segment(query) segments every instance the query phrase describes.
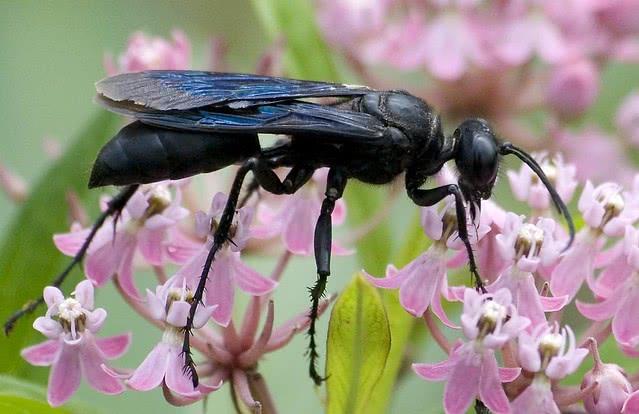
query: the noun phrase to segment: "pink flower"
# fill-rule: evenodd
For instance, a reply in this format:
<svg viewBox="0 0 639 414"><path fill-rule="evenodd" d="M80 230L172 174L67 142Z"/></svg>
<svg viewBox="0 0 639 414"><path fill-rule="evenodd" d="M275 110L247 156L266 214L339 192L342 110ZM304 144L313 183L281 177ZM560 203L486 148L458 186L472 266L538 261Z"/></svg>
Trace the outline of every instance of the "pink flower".
<svg viewBox="0 0 639 414"><path fill-rule="evenodd" d="M639 3L635 0L609 0L605 1L602 0L594 2L599 6L598 13L598 17L601 23L605 24L608 29L619 35L636 35L639 31Z"/></svg>
<svg viewBox="0 0 639 414"><path fill-rule="evenodd" d="M548 63L556 63L564 57L567 51L566 40L561 30L541 8L531 7L527 10L519 11L500 16L501 20L496 28L492 44L496 56L509 65L514 66L521 65L531 59L534 55L538 55L542 60Z"/></svg>
<svg viewBox="0 0 639 414"><path fill-rule="evenodd" d="M514 303L521 315L531 320L531 328L546 322L544 312L561 310L568 302L568 296L553 298L541 296L537 290L533 274L541 265L548 266L557 260L564 243L556 241L553 236L556 224L552 219L542 218L538 219L537 225L523 222L523 216L518 216L509 212L506 217L503 232L497 236L498 251L510 266L503 272L495 282L487 287L487 291L494 292L505 287L510 291L514 299Z"/></svg>
<svg viewBox="0 0 639 414"><path fill-rule="evenodd" d="M519 172L507 171L507 175L510 183L511 189L516 199L520 201L527 202L531 208L540 213L546 211L551 208L551 200L548 191L540 180L535 176L530 168L523 164ZM565 203L569 203L578 184L575 178L576 170L575 166L571 164L565 164L561 154L556 154L551 158L545 153L532 154L540 165L545 173L554 185L559 195Z"/></svg>
<svg viewBox="0 0 639 414"><path fill-rule="evenodd" d="M627 156L625 151L616 138L605 133L598 128L590 126L580 132L574 132L567 130L555 131L554 137L568 162L576 166L577 179L582 182L588 180L595 181L615 180L623 184L631 183L634 175L634 169ZM597 162L593 162L592 155L597 153ZM616 165L611 172L610 165ZM579 141L579 145L574 144Z"/></svg>
<svg viewBox="0 0 639 414"><path fill-rule="evenodd" d="M509 340L514 338L529 324L529 320L518 315L516 309L512 304L510 292L504 289L491 294L480 294L472 289L466 289L464 296L464 309L461 318L464 334L470 341L455 347L447 360L436 364L413 364L412 368L420 376L429 381L447 381L444 393L444 409L447 414L465 413L477 395L491 411L497 413L510 413L509 401L500 383L513 381L519 374L520 368L498 368L494 350L503 347Z"/></svg>
<svg viewBox="0 0 639 414"><path fill-rule="evenodd" d="M262 296L272 291L277 286L277 282L263 276L243 263L240 258L240 251L245 247L250 235L249 226L253 218L253 210L248 207L243 207L236 212L230 235L231 241L220 247L216 254L208 275L206 290L207 302L217 306L212 315L213 319L222 326L227 326L231 319L236 286L246 293L255 296ZM200 277L210 249L214 244L213 235L226 204L227 196L222 193L217 193L213 198L209 214L200 213L196 217L197 232L202 235L208 234L207 240L196 255L176 273L176 283L186 280L188 285L195 286Z"/></svg>
<svg viewBox="0 0 639 414"><path fill-rule="evenodd" d="M626 374L622 368L615 364L611 364L603 363L598 352L596 341L592 340L590 344L591 352L594 362L593 368L585 375L581 385L582 390L594 385L594 390L584 400L584 406L589 414L612 414L621 412L626 400L632 392L631 385L627 378Z"/></svg>
<svg viewBox="0 0 639 414"><path fill-rule="evenodd" d="M133 281L133 261L135 253L139 251L146 262L152 265L159 266L170 260L175 263L184 263L196 250L198 245L183 235L177 228L178 223L189 215L188 210L180 206L181 201L180 192L174 199L165 185L159 184L137 191L127 204L113 231L113 220L107 220L95 237L88 250L84 265L86 275L96 286L102 286L115 275L124 292L137 299L140 295ZM90 229L82 229L63 234L54 235L54 241L58 249L68 256L75 255L87 237Z"/></svg>
<svg viewBox="0 0 639 414"><path fill-rule="evenodd" d="M599 89L599 72L596 66L590 61L586 59L582 59L564 63L560 65L555 66L551 75L547 93L547 100L553 110L562 116L571 117L578 116L582 114L593 104L598 95Z"/></svg>
<svg viewBox="0 0 639 414"><path fill-rule="evenodd" d="M34 366L52 366L49 378L47 400L52 407L62 405L75 393L83 376L92 388L105 394L118 394L124 391L124 386L117 380L106 374L102 368L106 360L117 358L127 351L131 336L127 334L98 339L95 334L100 330L108 313L102 308L94 309L94 296L93 285L87 279L77 285L73 296L65 299L60 289L53 287L45 287L43 296L48 307L45 317L37 317L33 325L35 329L47 336L49 340L22 350L21 356Z"/></svg>
<svg viewBox="0 0 639 414"><path fill-rule="evenodd" d="M634 146L639 146L639 92L634 92L625 98L621 106L619 107L616 118L616 125L621 134L629 140Z"/></svg>
<svg viewBox="0 0 639 414"><path fill-rule="evenodd" d="M185 281L182 281L182 286L178 288L175 280L171 279L166 284L157 287L155 293L147 290L147 300L150 313L154 318L165 323L165 329L161 340L126 381L127 385L133 389L140 391L147 391L163 385L178 396L196 398L200 395L200 391L210 392L218 387L204 387L204 389L194 389L192 382L183 369L184 363L184 358L182 354L182 347L184 336L182 329L186 326L190 308L193 301L193 292L186 285ZM206 299L197 309L194 318L193 327L198 329L205 325L215 310L215 306L206 306Z"/></svg>
<svg viewBox="0 0 639 414"><path fill-rule="evenodd" d="M446 278L447 262L447 252L449 247L458 250L464 248L457 236L457 220L455 214L454 204L449 200L442 210L435 206L421 209L422 213L422 226L426 235L432 239L433 243L426 252L419 256L400 270L391 265L387 269L385 278L377 278L366 274L368 280L377 287L389 289L399 289L400 303L411 314L418 317L422 316L429 305L434 313L447 325L454 326L448 319L441 306L440 294L446 294L447 286ZM489 227L481 223L476 233L472 228L470 235L474 242L485 235L489 231Z"/></svg>
<svg viewBox="0 0 639 414"><path fill-rule="evenodd" d="M307 184L292 195L274 196L268 198L276 203L261 203L258 212L259 224L252 228L251 235L257 238L266 239L281 235L284 244L290 252L300 255L311 255L314 251L314 230L319 216L324 195L328 169L324 168L315 172L312 179ZM336 202L332 217L333 226L338 226L345 221L346 213L346 206L342 198ZM350 252L342 247L338 242L333 242L332 250L334 254L349 254Z"/></svg>
<svg viewBox="0 0 639 414"><path fill-rule="evenodd" d="M619 256L606 268L595 282L589 283L596 296L602 298L601 303L589 304L577 301L577 307L584 316L593 320L600 321L612 318L612 331L616 340L624 349L629 350L639 345L639 322L636 317L636 310L639 304L639 230L627 225L624 241L624 254Z"/></svg>
<svg viewBox="0 0 639 414"><path fill-rule="evenodd" d="M502 231L505 223L506 213L503 209L491 200L483 200L481 208L480 221L483 225L488 225L490 229L477 243L476 253L475 257L479 268L480 274L484 280L490 283L494 282L502 272L509 264L498 252L497 237ZM458 265L457 260L449 262L449 266ZM467 259L464 253L463 257Z"/></svg>
<svg viewBox="0 0 639 414"><path fill-rule="evenodd" d="M637 207L637 192L623 193L621 187L614 183L604 183L595 188L590 181L587 181L579 200L578 207L587 226L579 232L572 246L564 255L551 274L550 288L555 296L568 295L572 298L576 294L584 280L592 278L594 270L594 260L601 247L600 235L612 237L622 235L626 225L631 224L639 218L639 211Z"/></svg>
<svg viewBox="0 0 639 414"><path fill-rule="evenodd" d="M255 379L256 368L265 355L282 348L289 343L295 334L306 330L310 322L307 311L303 312L288 320L278 327L274 327L274 303L270 300L266 305L262 298L253 297L245 311L244 319L238 330L231 321L227 327L222 328L221 335L215 334L209 338L209 361L201 366L201 370L206 373L206 382L214 385L229 382L233 384L233 389L244 404L256 412L261 405L258 398L253 397L254 388L250 385ZM319 316L326 310L332 299L327 299L320 302L319 311ZM261 316L266 306L266 316L262 330L258 337L257 332Z"/></svg>
<svg viewBox="0 0 639 414"><path fill-rule="evenodd" d="M133 34L129 39L127 49L123 54L119 56L117 67L111 54L106 54L104 58L104 66L107 73L110 76L120 73L133 72L158 69L173 70L181 70L190 68L191 50L191 44L185 33L180 30L172 30L172 43L160 37L150 37L140 31Z"/></svg>

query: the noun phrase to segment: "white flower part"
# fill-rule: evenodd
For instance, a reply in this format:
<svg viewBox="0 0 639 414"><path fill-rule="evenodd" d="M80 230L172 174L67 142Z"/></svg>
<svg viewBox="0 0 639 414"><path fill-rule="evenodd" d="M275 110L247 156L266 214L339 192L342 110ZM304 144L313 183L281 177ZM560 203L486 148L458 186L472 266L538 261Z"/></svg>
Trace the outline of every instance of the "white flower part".
<svg viewBox="0 0 639 414"><path fill-rule="evenodd" d="M79 301L71 297L67 298L58 305L58 315L60 318L72 323L79 317L84 314L84 310L82 306Z"/></svg>

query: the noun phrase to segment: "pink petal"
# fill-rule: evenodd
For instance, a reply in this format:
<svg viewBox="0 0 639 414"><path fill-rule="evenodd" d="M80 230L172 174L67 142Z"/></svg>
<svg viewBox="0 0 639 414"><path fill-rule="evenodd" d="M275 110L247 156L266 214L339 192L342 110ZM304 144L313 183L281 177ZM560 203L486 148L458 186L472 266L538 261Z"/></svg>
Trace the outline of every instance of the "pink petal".
<svg viewBox="0 0 639 414"><path fill-rule="evenodd" d="M634 414L639 413L639 389L629 395L624 404L621 412L624 414Z"/></svg>
<svg viewBox="0 0 639 414"><path fill-rule="evenodd" d="M386 271L386 276L383 278L378 278L373 276L362 270L362 272L368 281L372 284L377 287L394 289L399 288L404 281L410 276L410 271L403 271L410 268L410 262L405 268L399 271L392 265L388 265Z"/></svg>
<svg viewBox="0 0 639 414"><path fill-rule="evenodd" d="M564 356L560 357L559 356L552 358L545 371L549 378L555 380L559 380L573 373L579 366L583 360L588 354L588 350L583 348L577 348L571 353L566 353Z"/></svg>
<svg viewBox="0 0 639 414"><path fill-rule="evenodd" d="M539 296L541 303L544 312L556 312L562 309L570 302L569 296L565 295L563 296L555 297L543 296Z"/></svg>
<svg viewBox="0 0 639 414"><path fill-rule="evenodd" d="M425 256L422 256L423 260L420 264L419 269L415 269L411 276L404 281L400 287L400 303L407 311L416 316L422 316L430 304L442 278L445 277L445 264L439 257L435 257L427 252Z"/></svg>
<svg viewBox="0 0 639 414"><path fill-rule="evenodd" d="M140 299L141 296L133 280L133 261L135 250L135 246L134 245L122 252L123 256L120 263L117 275L117 280L125 294L134 299Z"/></svg>
<svg viewBox="0 0 639 414"><path fill-rule="evenodd" d="M52 307L54 305L64 301L64 296L61 291L57 288L52 286L48 286L44 288L43 295L44 300L48 307Z"/></svg>
<svg viewBox="0 0 639 414"><path fill-rule="evenodd" d="M94 287L90 280L85 280L78 283L74 291L74 295L75 297L85 309L92 310L94 306Z"/></svg>
<svg viewBox="0 0 639 414"><path fill-rule="evenodd" d="M131 333L127 333L123 334L104 338L96 338L96 342L98 347L105 358L109 359L113 359L117 358L121 356L127 351L131 341Z"/></svg>
<svg viewBox="0 0 639 414"><path fill-rule="evenodd" d="M170 390L182 396L198 396L199 392L193 388L192 380L183 372L184 360L180 356L180 351L179 348L168 351L168 362L166 372L165 383Z"/></svg>
<svg viewBox="0 0 639 414"><path fill-rule="evenodd" d="M434 364L416 363L412 364L413 371L421 377L426 380L433 381L443 381L449 378L455 365L455 361L450 359Z"/></svg>
<svg viewBox="0 0 639 414"><path fill-rule="evenodd" d="M144 214L149 205L148 201L142 192L138 191L131 197L126 206L126 209L131 216L136 219L141 218Z"/></svg>
<svg viewBox="0 0 639 414"><path fill-rule="evenodd" d="M601 302L592 304L586 303L576 300L576 306L580 313L587 318L596 321L602 321L612 317L617 311L620 305L619 300L621 299L617 294Z"/></svg>
<svg viewBox="0 0 639 414"><path fill-rule="evenodd" d="M39 366L50 366L55 360L57 355L60 350L61 342L58 340L48 340L39 344L25 348L20 353L22 357L32 365Z"/></svg>
<svg viewBox="0 0 639 414"><path fill-rule="evenodd" d="M468 355L461 358L457 363L453 369L449 381L445 384L444 399L444 407L447 414L461 414L466 412L474 400L478 392L478 384L480 380L480 369L479 362L474 355Z"/></svg>
<svg viewBox="0 0 639 414"><path fill-rule="evenodd" d="M90 232L90 229L86 229L78 231L62 234L57 234L53 236L53 241L57 248L64 254L68 256L74 256L81 247L85 241Z"/></svg>
<svg viewBox="0 0 639 414"><path fill-rule="evenodd" d="M447 316L442 306L441 301L441 296L439 293L444 289L441 287L439 287L433 297L433 299L430 305L431 306L431 310L438 318L443 324L450 328L455 329L460 329L460 326L452 322Z"/></svg>
<svg viewBox="0 0 639 414"><path fill-rule="evenodd" d="M314 222L316 219L314 204L311 200L301 199L296 200L295 205L291 205L289 208L293 209L291 216L287 221L284 229L283 238L285 244L288 250L295 254L306 255L311 254L313 246L314 232Z"/></svg>
<svg viewBox="0 0 639 414"><path fill-rule="evenodd" d="M111 376L102 369L104 358L93 339L94 338L86 338L83 344L80 348L80 361L83 375L87 380L91 387L105 394L112 395L122 393L125 388L118 379Z"/></svg>
<svg viewBox="0 0 639 414"><path fill-rule="evenodd" d="M196 254L201 248L202 244L189 238L178 229L171 229L168 243L166 245L166 252L171 261L178 264L184 264Z"/></svg>
<svg viewBox="0 0 639 414"><path fill-rule="evenodd" d="M213 319L222 326L228 326L231 319L235 293L232 274L233 270L229 267L229 261L225 258L218 261L214 261L210 272L207 293L207 303L217 306L212 315Z"/></svg>
<svg viewBox="0 0 639 414"><path fill-rule="evenodd" d="M163 264L163 253L164 249L163 242L167 233L164 229L156 230L152 230L145 228L138 233L138 248L146 261L152 265L159 266Z"/></svg>
<svg viewBox="0 0 639 414"><path fill-rule="evenodd" d="M63 345L60 354L56 362L54 363L49 376L47 399L51 406L59 406L66 402L75 392L80 385L81 375L80 363L78 349L76 346L69 346Z"/></svg>
<svg viewBox="0 0 639 414"><path fill-rule="evenodd" d="M555 402L550 387L550 382L544 381L533 381L512 403L512 412L517 413L557 414L561 413Z"/></svg>
<svg viewBox="0 0 639 414"><path fill-rule="evenodd" d="M500 381L503 383L506 383L514 381L520 374L522 370L518 367L499 367L498 369Z"/></svg>
<svg viewBox="0 0 639 414"><path fill-rule="evenodd" d="M174 301L171 305L166 318L166 322L171 325L177 327L182 327L186 326L187 320L189 313L191 305L184 301Z"/></svg>
<svg viewBox="0 0 639 414"><path fill-rule="evenodd" d="M157 387L161 384L167 370L169 359L169 345L159 342L140 365L134 372L130 379L126 381L127 385L136 390L141 391L147 391Z"/></svg>
<svg viewBox="0 0 639 414"><path fill-rule="evenodd" d="M639 336L639 318L636 317L639 313L639 289L635 287L632 287L625 292L618 309L613 320L612 329L615 338L618 342L629 343L636 341Z"/></svg>
<svg viewBox="0 0 639 414"><path fill-rule="evenodd" d="M577 244L569 250L552 272L550 285L553 296L559 296L568 295L571 299L575 295L588 275L593 274L592 260L594 259L595 249L592 245Z"/></svg>
<svg viewBox="0 0 639 414"><path fill-rule="evenodd" d="M466 57L464 55L464 43L465 39L461 35L465 30L457 16L443 14L432 21L428 29L428 34L425 43L428 47L430 57L426 60L426 64L429 69L436 77L447 80L454 80L462 76L467 67Z"/></svg>
<svg viewBox="0 0 639 414"><path fill-rule="evenodd" d="M159 320L165 320L166 316L166 311L164 303L156 294L147 289L146 291L147 295L147 308L150 314L154 319Z"/></svg>
<svg viewBox="0 0 639 414"><path fill-rule="evenodd" d="M519 314L530 319L531 323L531 326L546 323L546 319L544 313L539 294L535 286L534 278L532 274L528 273L524 280L520 279L518 285L518 290L516 294L516 304Z"/></svg>
<svg viewBox="0 0 639 414"><path fill-rule="evenodd" d="M239 256L236 256L232 264L235 275L235 281L240 289L246 293L255 296L262 296L272 291L277 286L277 282L273 280L263 276L243 263L239 258Z"/></svg>
<svg viewBox="0 0 639 414"><path fill-rule="evenodd" d="M56 321L50 318L46 317L37 317L33 324L34 328L46 336L52 339L57 339L61 335L63 331L61 325Z"/></svg>
<svg viewBox="0 0 639 414"><path fill-rule="evenodd" d="M493 412L497 414L510 412L510 408L508 399L501 385L501 381L498 370L496 358L492 352L484 352L482 356L481 374L479 378L479 394L481 399L488 408Z"/></svg>
<svg viewBox="0 0 639 414"><path fill-rule="evenodd" d="M98 248L86 258L85 267L85 271L89 279L93 281L97 286L101 286L113 276L117 271L123 258L128 250L132 250L134 246L132 237L123 232L117 232L115 242L107 242Z"/></svg>

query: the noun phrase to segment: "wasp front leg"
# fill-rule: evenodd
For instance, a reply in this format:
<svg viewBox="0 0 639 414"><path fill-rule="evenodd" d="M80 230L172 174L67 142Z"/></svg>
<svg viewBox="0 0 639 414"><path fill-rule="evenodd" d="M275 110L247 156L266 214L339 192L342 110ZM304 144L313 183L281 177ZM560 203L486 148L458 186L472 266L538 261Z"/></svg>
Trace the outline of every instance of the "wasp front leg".
<svg viewBox="0 0 639 414"><path fill-rule="evenodd" d="M485 293L485 288L478 271L468 233L466 210L461 190L457 184L449 184L444 186L428 189L419 189L417 186L407 185L407 191L409 196L416 205L423 207L432 206L450 195L454 196L459 238L461 239L466 249L469 261L469 269L475 280L476 288Z"/></svg>

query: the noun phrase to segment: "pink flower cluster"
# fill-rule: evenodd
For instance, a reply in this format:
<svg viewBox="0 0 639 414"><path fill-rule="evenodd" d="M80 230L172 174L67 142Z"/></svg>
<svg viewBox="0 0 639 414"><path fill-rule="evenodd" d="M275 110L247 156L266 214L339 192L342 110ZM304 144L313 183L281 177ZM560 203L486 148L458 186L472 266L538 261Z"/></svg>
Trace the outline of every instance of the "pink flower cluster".
<svg viewBox="0 0 639 414"><path fill-rule="evenodd" d="M506 172L514 197L530 207L529 218L507 211L494 202L484 201L479 218L468 231L487 292L449 283L449 274L465 272L467 253L460 241L452 199L421 210L421 226L431 242L426 251L400 269L389 264L384 278L367 277L378 288L399 290L399 302L410 315L420 317L449 358L439 363L413 363L413 370L426 381L446 381L442 405L446 413L464 413L477 398L494 413L523 412L557 413L580 402L588 413L639 413L639 376L627 376L619 365L602 362L596 345L611 338L628 357L639 357L639 229L639 178L617 161L618 182L592 183L601 176L591 161L593 148L609 148L609 140L592 131L577 133L567 130L567 120L582 114L597 96L599 75L605 59L639 59L638 23L630 17L633 1L569 1L562 9L553 1L482 2L477 0L361 1L318 1L318 18L329 39L344 50L366 80L378 82L367 65L384 62L406 71L423 67L436 82L422 94L452 117L480 111L514 139L527 140L532 132L518 116L538 106L549 108L543 135L550 139L539 147L566 150L566 159L552 151L537 153L536 158L567 204L579 190L577 205L583 223L572 246L566 251L567 233L554 219L547 190L527 168ZM191 345L198 353L199 386L195 387L183 371L182 342L189 308L227 197L218 192L203 213L193 193L193 180L160 183L140 188L116 222L108 221L95 238L84 261L86 278L67 299L57 288L47 287L43 293L49 310L33 324L49 340L23 350L22 356L33 365L51 366L47 401L60 406L74 394L83 376L92 388L107 394L161 388L168 403L179 406L199 401L229 382L237 400L250 409L274 412L272 397L257 371L258 362L268 353L281 349L310 323L304 311L275 328L273 294L292 254L312 255L314 226L321 206L326 171L319 170L307 186L292 196L283 197L260 194L235 212L230 241L220 249L210 269L204 298L195 315ZM112 281L132 309L158 328L158 342L133 370L106 364L126 352L132 335L98 338L108 312L94 306L93 289ZM160 68L187 68L190 60L190 45L183 33L175 31L172 42L136 33L116 67L112 59L105 62L109 73ZM263 239L280 239L283 251L272 274L266 277L243 262L242 256L256 249L272 254ZM639 101L634 94L622 105L617 120L618 133L632 143L639 142ZM70 232L53 237L59 250L72 257L79 249L89 230L75 223ZM590 325L576 338L572 328L561 319L572 302ZM577 388L559 383L579 368L590 349L595 364ZM153 268L157 288L140 293L136 268ZM250 297L241 325L233 320L237 290ZM278 47L259 64L266 72L277 67ZM333 213L333 225L343 223L347 206L340 200ZM455 344L451 344L432 314L450 330L462 332ZM445 302L463 302L459 324L449 317L451 306ZM566 141L589 134L591 140L573 151ZM213 62L222 67L221 47L215 42ZM350 251L336 241L332 253L347 255ZM447 170L437 179L448 183L454 174ZM586 302L574 299L589 294L594 298ZM321 313L329 307L330 299L321 302ZM617 158L621 150L599 155ZM169 265L179 266L168 278Z"/></svg>
<svg viewBox="0 0 639 414"><path fill-rule="evenodd" d="M632 168L623 145L638 145L639 98L633 90L617 112L617 136L608 134L596 125L586 124L575 131L573 120L582 118L596 101L602 89L602 75L613 62L639 63L639 4L633 0L524 0L502 1L460 0L422 0L406 1L384 0L363 1L341 0L316 0L317 20L328 42L344 53L355 71L367 84L384 89L397 89L407 78L415 79L415 73L422 73L425 78L420 84L428 86L420 90L418 83L405 86L442 110L445 119L479 116L490 119L507 139L530 149L536 148L563 152L567 160L575 164L582 180L614 179L628 185L632 179ZM532 110L545 114L543 124L529 122ZM389 66L397 76L391 80L381 76ZM589 156L597 152L600 162L592 163ZM613 173L607 167L611 162L618 166Z"/></svg>

